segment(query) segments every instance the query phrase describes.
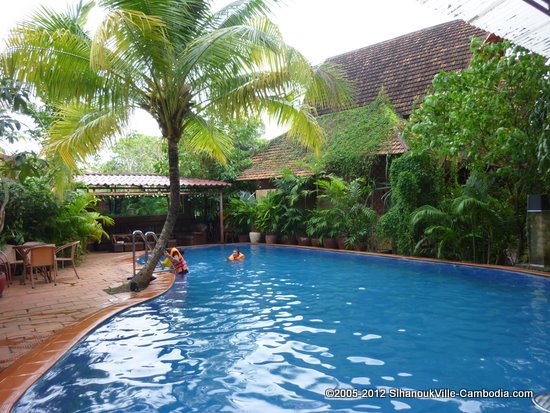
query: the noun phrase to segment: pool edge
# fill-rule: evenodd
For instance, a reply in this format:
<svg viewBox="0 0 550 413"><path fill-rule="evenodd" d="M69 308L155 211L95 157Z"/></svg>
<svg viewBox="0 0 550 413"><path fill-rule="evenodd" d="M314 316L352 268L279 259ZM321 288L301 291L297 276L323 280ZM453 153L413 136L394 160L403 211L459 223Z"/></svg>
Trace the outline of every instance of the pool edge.
<svg viewBox="0 0 550 413"><path fill-rule="evenodd" d="M71 326L64 328L28 353L24 355L0 373L0 413L9 413L15 404L31 386L51 368L58 360L87 334L107 319L128 308L153 299L167 292L176 279L172 273L159 273L157 280L142 292L135 293L127 300L102 309L80 320ZM363 251L333 249L318 247L282 244L248 243L205 244L189 246L185 248L221 246L226 245L257 245L271 247L296 248L375 256L390 258L448 264L500 270L550 278L550 273L528 269L505 266L470 263L429 258L406 256Z"/></svg>
<svg viewBox="0 0 550 413"><path fill-rule="evenodd" d="M388 258L429 262L454 265L466 266L499 270L517 273L522 273L549 278L550 278L550 272L541 271L533 269L524 268L509 266L489 264L483 264L457 261L453 261L433 258L409 256L394 254L379 253L377 252L335 249L319 247L285 244L277 244L255 243L246 242L242 243L236 242L237 243L217 244L213 244L197 245L197 247L216 245L255 245L273 247L279 247L296 248L344 253L348 253L361 255L376 256ZM195 246L185 247L187 248L191 248Z"/></svg>
<svg viewBox="0 0 550 413"><path fill-rule="evenodd" d="M157 279L144 290L140 292L131 293L131 297L124 301L99 310L79 320L74 324L64 328L21 357L0 373L0 413L6 413L11 412L15 404L31 386L47 372L57 361L94 328L113 316L128 308L151 300L166 293L171 287L175 280L174 274L165 272L157 274Z"/></svg>

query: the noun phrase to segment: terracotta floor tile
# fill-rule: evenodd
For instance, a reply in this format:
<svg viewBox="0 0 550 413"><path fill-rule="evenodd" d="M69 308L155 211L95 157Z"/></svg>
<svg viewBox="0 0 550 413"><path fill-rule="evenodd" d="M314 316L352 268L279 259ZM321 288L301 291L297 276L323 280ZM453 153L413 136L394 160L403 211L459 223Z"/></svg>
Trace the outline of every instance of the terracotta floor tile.
<svg viewBox="0 0 550 413"><path fill-rule="evenodd" d="M57 285L47 284L42 281L36 282L34 290L28 285L20 284L17 276L11 286L4 291L4 295L0 300L0 313L3 317L0 321L0 413L8 412L11 406L26 389L26 386L35 380L34 374L44 372L85 333L118 311L164 291L172 285L173 275L165 274L160 277L157 284L140 293L125 293L114 296L107 294L104 290L109 287L114 287L123 283L132 272L131 253L90 253L78 268L80 279L75 278L72 267L59 271Z"/></svg>

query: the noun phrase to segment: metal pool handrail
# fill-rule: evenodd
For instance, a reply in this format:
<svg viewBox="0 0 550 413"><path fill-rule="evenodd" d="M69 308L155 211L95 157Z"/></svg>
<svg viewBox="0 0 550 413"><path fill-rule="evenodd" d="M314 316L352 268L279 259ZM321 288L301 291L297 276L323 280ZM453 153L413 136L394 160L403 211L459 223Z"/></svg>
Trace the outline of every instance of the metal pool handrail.
<svg viewBox="0 0 550 413"><path fill-rule="evenodd" d="M132 241L133 263L133 275L136 276L136 236L144 242L145 255L145 259L147 262L148 258L149 252L151 252L158 241L158 237L153 231L149 231L144 234L141 230L134 230L132 233ZM149 241L151 237L153 241Z"/></svg>

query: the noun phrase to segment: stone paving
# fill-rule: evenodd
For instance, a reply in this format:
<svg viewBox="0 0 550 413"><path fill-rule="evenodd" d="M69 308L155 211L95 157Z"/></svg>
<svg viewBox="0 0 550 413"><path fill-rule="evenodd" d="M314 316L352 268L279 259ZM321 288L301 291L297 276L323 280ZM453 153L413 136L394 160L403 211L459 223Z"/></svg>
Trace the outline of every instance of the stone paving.
<svg viewBox="0 0 550 413"><path fill-rule="evenodd" d="M33 290L28 282L25 286L19 283L21 276L16 276L10 286L5 289L0 301L0 373L17 359L63 328L72 325L81 319L99 310L127 300L131 297L131 293L124 293L113 295L107 294L104 289L118 286L132 274L131 253L109 253L91 253L85 256L82 262L77 268L80 278L78 280L71 266L58 270L57 285L39 280Z"/></svg>

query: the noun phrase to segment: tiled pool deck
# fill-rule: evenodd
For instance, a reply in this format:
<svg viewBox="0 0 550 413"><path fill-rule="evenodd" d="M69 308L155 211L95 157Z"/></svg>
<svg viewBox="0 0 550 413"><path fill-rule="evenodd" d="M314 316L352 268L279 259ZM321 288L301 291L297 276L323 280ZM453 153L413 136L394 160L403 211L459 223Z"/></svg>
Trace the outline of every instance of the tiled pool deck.
<svg viewBox="0 0 550 413"><path fill-rule="evenodd" d="M132 272L132 253L90 253L77 268L80 279L78 279L71 267L59 270L56 286L39 281L33 290L30 285L20 285L18 277L6 288L0 301L0 413L8 412L12 405L27 387L49 368L62 354L82 337L89 329L122 309L163 293L173 283L173 275L166 273L159 274L157 279L144 292L111 295L104 292L106 288L119 286Z"/></svg>

